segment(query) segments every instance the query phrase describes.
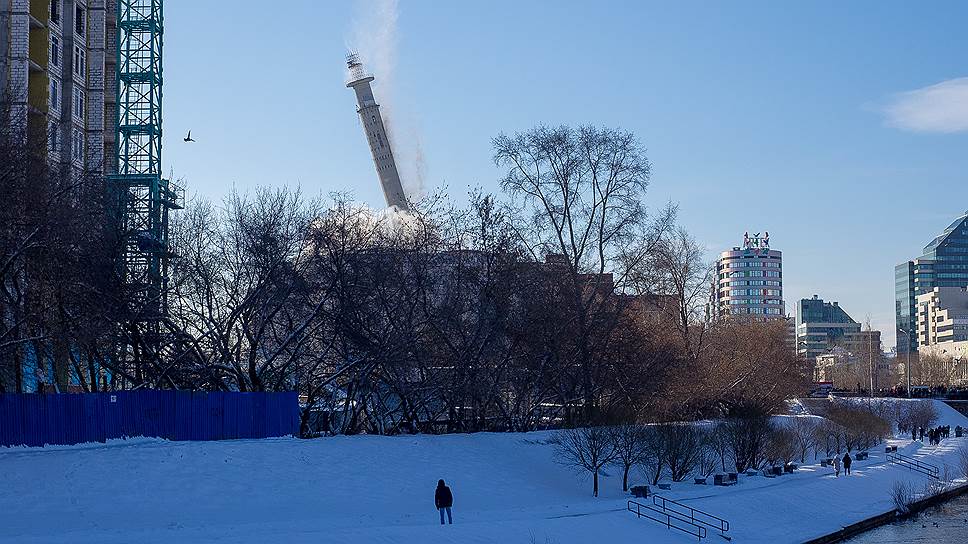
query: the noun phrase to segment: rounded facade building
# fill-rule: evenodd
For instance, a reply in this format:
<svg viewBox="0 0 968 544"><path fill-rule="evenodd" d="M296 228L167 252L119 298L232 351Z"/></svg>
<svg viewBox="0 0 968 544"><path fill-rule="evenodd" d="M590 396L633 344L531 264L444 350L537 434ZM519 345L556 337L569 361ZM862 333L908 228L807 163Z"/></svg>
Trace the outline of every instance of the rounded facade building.
<svg viewBox="0 0 968 544"><path fill-rule="evenodd" d="M767 232L764 237L744 235L744 246L722 252L717 260L715 289L716 315L721 318L739 315L757 318L779 318L785 315L782 291L782 251L769 249L769 236Z"/></svg>

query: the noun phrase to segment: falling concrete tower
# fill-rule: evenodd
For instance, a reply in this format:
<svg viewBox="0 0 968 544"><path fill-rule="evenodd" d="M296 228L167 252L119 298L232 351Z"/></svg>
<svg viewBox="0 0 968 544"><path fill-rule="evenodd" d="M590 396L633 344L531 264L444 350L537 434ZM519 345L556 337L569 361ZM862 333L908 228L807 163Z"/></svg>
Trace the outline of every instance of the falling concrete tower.
<svg viewBox="0 0 968 544"><path fill-rule="evenodd" d="M347 58L349 73L347 86L355 90L358 103L358 110L368 141L387 204L402 210L408 210L409 206L404 192L379 107L374 98L370 83L375 79L371 74L366 73L358 54L352 52Z"/></svg>

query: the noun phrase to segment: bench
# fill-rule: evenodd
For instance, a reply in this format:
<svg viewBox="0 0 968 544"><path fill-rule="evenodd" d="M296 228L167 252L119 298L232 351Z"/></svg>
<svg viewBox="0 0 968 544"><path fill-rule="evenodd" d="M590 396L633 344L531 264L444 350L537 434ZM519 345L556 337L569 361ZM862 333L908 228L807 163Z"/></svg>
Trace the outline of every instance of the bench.
<svg viewBox="0 0 968 544"><path fill-rule="evenodd" d="M643 485L633 486L629 489L632 495L637 498L647 498L650 493L649 486Z"/></svg>

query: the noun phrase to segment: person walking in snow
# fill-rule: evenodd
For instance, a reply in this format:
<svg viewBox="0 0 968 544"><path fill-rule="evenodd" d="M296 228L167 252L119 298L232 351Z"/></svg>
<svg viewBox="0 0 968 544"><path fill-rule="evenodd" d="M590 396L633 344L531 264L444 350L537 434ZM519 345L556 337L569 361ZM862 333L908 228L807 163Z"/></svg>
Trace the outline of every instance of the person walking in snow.
<svg viewBox="0 0 968 544"><path fill-rule="evenodd" d="M444 525L444 515L446 510L446 512L448 523L452 524L452 514L451 509L453 505L453 496L449 487L445 485L444 479L439 479L435 494L435 504L440 514L440 521L441 525Z"/></svg>
<svg viewBox="0 0 968 544"><path fill-rule="evenodd" d="M843 459L844 470L845 476L850 475L850 468L852 463L852 459L848 451L845 455Z"/></svg>
<svg viewBox="0 0 968 544"><path fill-rule="evenodd" d="M840 471L840 460L839 456L835 456L833 459L833 464L835 471L835 477L839 477Z"/></svg>
<svg viewBox="0 0 968 544"><path fill-rule="evenodd" d="M925 433L924 431L924 427L920 427L919 433L920 435L920 441L923 442Z"/></svg>

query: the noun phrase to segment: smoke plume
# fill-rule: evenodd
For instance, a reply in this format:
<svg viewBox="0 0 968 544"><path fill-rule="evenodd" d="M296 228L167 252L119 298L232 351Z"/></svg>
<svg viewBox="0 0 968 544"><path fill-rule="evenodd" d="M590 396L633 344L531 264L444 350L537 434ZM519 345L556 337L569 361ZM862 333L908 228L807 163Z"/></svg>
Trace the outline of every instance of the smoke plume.
<svg viewBox="0 0 968 544"><path fill-rule="evenodd" d="M349 46L351 50L358 51L367 70L375 76L374 94L381 107L381 112L404 189L409 199L416 200L423 196L424 188L425 162L419 134L411 117L395 101L394 80L398 47L397 32L399 13L398 0L356 0L355 14Z"/></svg>

